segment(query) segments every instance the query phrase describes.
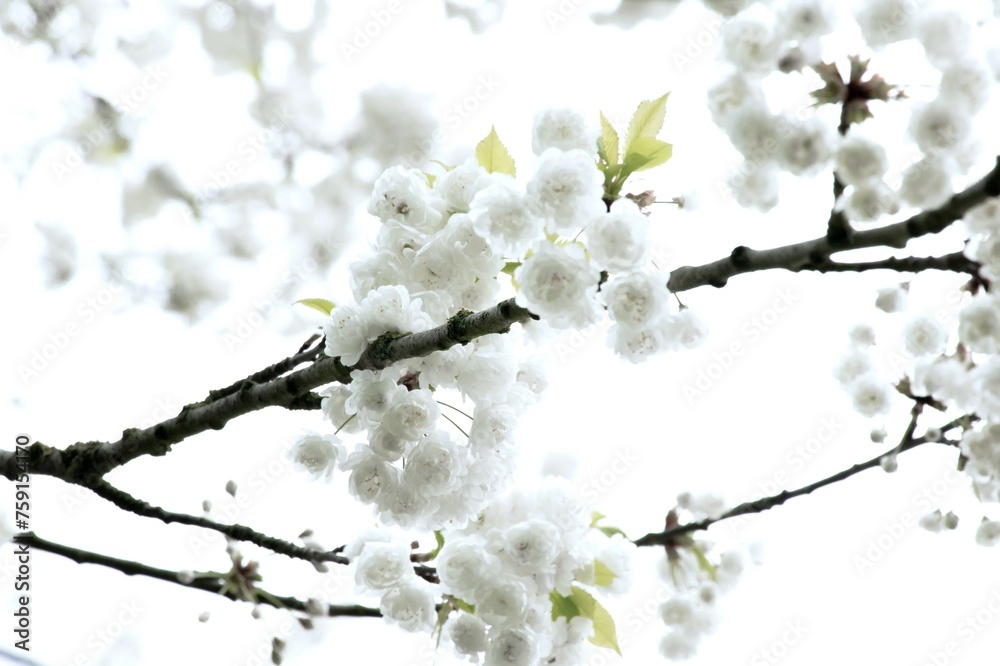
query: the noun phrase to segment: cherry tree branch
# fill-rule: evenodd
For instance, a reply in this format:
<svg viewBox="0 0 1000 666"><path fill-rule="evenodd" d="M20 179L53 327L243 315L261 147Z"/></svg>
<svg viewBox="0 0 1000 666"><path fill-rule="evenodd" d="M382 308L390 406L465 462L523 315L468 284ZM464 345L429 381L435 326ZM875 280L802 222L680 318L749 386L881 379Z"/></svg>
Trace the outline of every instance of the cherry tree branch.
<svg viewBox="0 0 1000 666"><path fill-rule="evenodd" d="M161 580L185 587L222 595L233 600L243 600L227 586L224 579L225 575L215 572L208 574L198 574L188 582L183 582L184 577L180 572L168 570L68 546L47 540L30 533L13 537L15 542L26 545L29 549L36 549L65 557L81 564L96 564L119 571L129 576L140 575ZM254 602L290 610L308 612L309 608L306 602L294 597L274 595L258 589L258 595ZM328 604L326 616L355 617L381 617L380 610L359 605L340 605Z"/></svg>
<svg viewBox="0 0 1000 666"><path fill-rule="evenodd" d="M712 517L644 535L633 542L638 546L663 546L673 544L677 537L696 531L704 530L716 523L739 516L760 513L781 505L791 499L809 494L816 490L847 479L861 472L879 466L883 458L911 450L927 443L938 443L949 446L957 446L957 442L944 438L936 440L927 439L926 436L913 437L917 418L922 408L922 403L918 402L913 409L910 422L899 444L879 455L815 482L791 491L786 490L771 496L742 503L716 517ZM942 435L969 422L974 417L963 416L948 423L940 429Z"/></svg>
<svg viewBox="0 0 1000 666"><path fill-rule="evenodd" d="M706 285L721 288L735 275L770 269L783 269L792 271L813 270L811 266L822 266L834 253L848 250L875 247L903 248L912 239L939 232L964 215L968 210L989 198L1000 196L1000 157L994 168L980 180L953 196L940 207L920 212L901 222L853 233L844 243L834 243L826 236L803 242L766 250L755 250L742 246L736 247L728 257L700 266L687 266L676 269L671 274L667 285L671 292L680 292Z"/></svg>
<svg viewBox="0 0 1000 666"><path fill-rule="evenodd" d="M297 353L250 375L222 389L209 391L209 396L202 402L206 404L220 399L237 392L247 383L258 384L273 380L289 372L301 364L314 361L322 354L325 338L319 337L319 341L312 347L307 349L309 342Z"/></svg>
<svg viewBox="0 0 1000 666"><path fill-rule="evenodd" d="M834 170L833 177L833 206L829 217L826 237L832 244L837 245L850 240L853 232L842 208L838 207L838 201L847 187ZM839 124L837 130L840 136L845 137L850 127L850 114L848 100L845 98L841 105Z"/></svg>
<svg viewBox="0 0 1000 666"><path fill-rule="evenodd" d="M314 563L327 562L345 565L349 564L349 558L339 554L343 547L330 551L323 551L298 545L288 541L264 534L244 525L236 524L225 524L203 517L169 511L141 500L114 486L105 480L101 479L86 485L96 494L122 509L143 517L154 518L168 524L173 523L202 527L218 532L234 540L248 542L294 559L299 559ZM429 582L437 582L437 575L435 569L428 566L417 564L414 568L415 573Z"/></svg>
<svg viewBox="0 0 1000 666"><path fill-rule="evenodd" d="M61 450L37 442L29 448L29 467L33 473L51 475L75 483L101 477L109 471L142 455L166 455L174 444L209 429L220 430L233 418L270 406L295 407L315 406L315 396L303 402L303 396L313 389L332 382L349 383L352 369L381 369L397 361L425 355L493 333L506 333L514 323L524 323L534 315L509 299L478 313L460 311L440 327L417 333L386 334L369 345L356 365L348 369L338 358L320 358L307 367L261 383L250 377L226 388L207 401L186 405L177 416L145 429L126 428L118 442L79 442ZM681 267L672 272L667 287L675 293L709 285L722 288L733 275L778 268L794 271L831 269L830 255L843 250L880 246L902 248L913 238L939 232L964 215L966 211L990 197L1000 196L1000 160L986 176L951 198L940 207L915 214L905 221L853 234L846 244L832 243L827 236L768 250L755 250L739 245L726 258L700 266ZM13 480L19 472L13 452L0 452L0 473ZM866 270L883 267L876 261L854 266ZM274 374L273 366L255 374L264 377ZM296 355L316 353L318 348Z"/></svg>
<svg viewBox="0 0 1000 666"><path fill-rule="evenodd" d="M963 252L954 253L938 256L904 257L892 257L866 262L837 262L827 258L817 263L802 265L796 271L837 272L858 272L883 269L898 272L910 272L914 273L929 270L936 270L970 274L973 279L979 281L983 280L979 273L980 264L965 256Z"/></svg>
<svg viewBox="0 0 1000 666"><path fill-rule="evenodd" d="M208 518L169 511L136 498L102 479L87 486L98 495L124 510L143 517L154 518L168 524L173 523L188 525L210 529L238 541L245 541L289 557L314 562L331 562L339 564L349 564L348 559L334 551L327 552L297 545L293 543L258 532L247 526L238 524L222 524Z"/></svg>

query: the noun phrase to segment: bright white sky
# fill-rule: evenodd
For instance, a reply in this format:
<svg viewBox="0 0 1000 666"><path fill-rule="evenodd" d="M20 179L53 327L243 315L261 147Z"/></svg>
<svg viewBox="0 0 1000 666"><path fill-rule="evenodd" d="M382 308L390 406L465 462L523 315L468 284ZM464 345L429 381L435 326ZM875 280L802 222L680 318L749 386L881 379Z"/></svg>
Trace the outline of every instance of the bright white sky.
<svg viewBox="0 0 1000 666"><path fill-rule="evenodd" d="M873 423L856 415L830 373L854 323L876 324L886 378L902 370L890 363L904 315L885 315L874 308L875 289L896 282L891 273L824 275L773 272L736 278L723 291L704 287L681 297L706 320L712 333L702 348L630 366L605 349L603 330L564 336L552 350L547 397L520 423L520 481L532 484L547 453L564 450L579 455L578 488L633 538L660 527L678 492L719 491L734 503L819 479L883 451L867 439L872 426L885 425L893 442L907 425L907 404ZM445 134L442 156L466 152L495 125L519 164L529 168L531 117L545 105L575 106L623 126L636 103L671 90L664 138L674 144L674 160L636 182L631 191L654 189L661 199L697 191L705 206L690 213L654 206L654 255L663 269L718 259L740 244L763 248L813 237L823 232L830 202L828 178L786 181L781 205L764 217L724 202L718 185L739 158L704 110L704 90L718 75L711 15L687 4L670 18L625 31L595 26L585 15L609 3L585 1L557 26L545 19L560 3L511 0L505 20L481 37L445 18L439 0L403 1L401 11L361 54L346 63L339 45L386 2L337 3L316 85L326 92L324 113L333 128L354 116L358 91L379 82L402 83L430 94ZM760 541L766 557L723 602L724 622L690 664L767 664L763 651L777 647L788 664L880 663L973 665L991 662L1000 650L1000 582L995 552L974 545L973 533L985 510L955 472L955 452L926 447L900 457L897 474L871 471L757 517L713 527L706 536L724 548ZM320 320L303 311L277 313L234 350L223 343L285 268L282 238L274 238L254 271L227 302L195 326L152 305L134 305L112 290L99 271L98 252L122 243L113 178L99 168L78 169L62 183L37 172L20 187L5 166L1 170L0 256L7 303L8 394L0 408L11 448L17 431L54 445L118 437L123 428L161 421L189 403L294 351ZM162 583L37 553L33 561L33 657L41 664L251 664L288 617L266 608L263 621L251 620L247 606ZM235 520L288 539L310 526L326 546L342 544L373 521L368 510L349 499L340 472L329 486L305 483L284 460L283 450L301 428L323 428L319 414L272 411L248 416L176 446L169 457L138 460L110 475L111 482L156 505L196 514L207 497ZM255 130L243 113L251 89L245 76L214 77L191 34L181 36L163 66L169 74L140 112L162 139L139 147L201 183ZM31 526L42 538L171 569L226 568L223 538L178 526L165 526L118 511L91 493L35 476ZM5 40L0 49L0 85L8 92L0 122L6 146L51 134L61 126L60 99L82 85L113 95L133 87L143 74L113 59L91 65L84 82L69 69ZM434 662L429 638L404 633L375 620L334 619L289 632L286 664L369 663L422 666ZM610 602L625 657L599 655L588 663L660 663L656 645L664 631L652 600L663 599L655 573L656 548L641 551L634 594ZM261 559L267 590L307 597L324 588L330 601L351 601L354 583L341 571L321 578L307 564L272 555ZM52 291L42 286L37 218L64 223L80 244L81 272L70 284ZM953 323L960 277L927 273L911 284L911 311L942 311ZM892 83L935 83L918 46L902 45L876 65ZM24 382L16 369L70 323L82 331L35 377ZM473 92L483 76L497 81L496 91L462 123L447 122L449 108ZM346 260L325 279L313 279L290 299L315 296L346 298ZM904 123L887 114L870 127L886 139L898 168L913 158L902 146ZM933 536L914 526L917 517L939 507L962 517L957 531ZM775 105L805 101L806 82L793 76L774 86ZM962 247L958 233L912 244L914 252L947 252ZM694 399L684 394L703 372L717 377ZM974 176L984 173L998 145L991 134ZM117 641L100 638L121 616L131 623ZM719 374L720 356L736 342L745 350ZM708 47L680 64L676 57L700 38ZM235 479L245 506L238 507L222 488ZM152 244L184 230L166 225L146 241ZM362 252L369 225L359 217L355 249ZM90 298L111 300L97 315L84 314ZM0 564L11 565L10 547L0 552ZM963 623L979 614L980 631ZM456 663L444 650L435 663ZM917 86L912 97L933 94ZM0 575L10 590L10 569Z"/></svg>

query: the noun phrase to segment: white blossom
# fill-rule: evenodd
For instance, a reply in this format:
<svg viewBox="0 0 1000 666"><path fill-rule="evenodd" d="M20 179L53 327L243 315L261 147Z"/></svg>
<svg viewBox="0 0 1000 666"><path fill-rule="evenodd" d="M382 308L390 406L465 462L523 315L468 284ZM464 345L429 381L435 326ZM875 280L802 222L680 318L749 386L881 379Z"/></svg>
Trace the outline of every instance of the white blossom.
<svg viewBox="0 0 1000 666"><path fill-rule="evenodd" d="M987 64L978 58L967 58L962 60L951 63L942 70L939 99L948 100L949 103L961 105L966 113L974 114L982 110L988 102L993 84L993 73Z"/></svg>
<svg viewBox="0 0 1000 666"><path fill-rule="evenodd" d="M797 176L813 176L826 166L832 155L834 144L834 137L827 123L816 116L805 121L793 123L781 135L778 148L777 160L784 169Z"/></svg>
<svg viewBox="0 0 1000 666"><path fill-rule="evenodd" d="M802 40L820 37L834 31L836 17L835 4L832 0L787 0L776 9L781 33L785 39Z"/></svg>
<svg viewBox="0 0 1000 666"><path fill-rule="evenodd" d="M574 327L581 328L595 321L598 316L596 297L599 275L598 271L586 261L582 248L574 244L562 246L544 243L538 245L536 251L515 270L514 279L521 285L516 297L516 303L541 317L554 327Z"/></svg>
<svg viewBox="0 0 1000 666"><path fill-rule="evenodd" d="M908 299L908 290L902 286L892 286L878 289L875 305L878 309L888 313L892 313L899 312L905 309Z"/></svg>
<svg viewBox="0 0 1000 666"><path fill-rule="evenodd" d="M372 590L379 591L385 590L398 586L415 577L408 544L401 542L386 543L372 542L366 544L357 558L351 562L355 567L355 579L360 591Z"/></svg>
<svg viewBox="0 0 1000 666"><path fill-rule="evenodd" d="M909 131L917 146L927 155L946 156L963 146L968 140L972 128L971 119L964 106L955 104L953 100L940 97L934 101L921 105L914 110L911 116Z"/></svg>
<svg viewBox="0 0 1000 666"><path fill-rule="evenodd" d="M933 512L926 514L919 519L918 524L921 528L933 533L939 533L945 528L944 521L944 517L940 509L938 509Z"/></svg>
<svg viewBox="0 0 1000 666"><path fill-rule="evenodd" d="M537 639L531 631L521 628L504 628L504 629L490 633L490 643L486 653L485 666L530 666L536 663L537 655Z"/></svg>
<svg viewBox="0 0 1000 666"><path fill-rule="evenodd" d="M522 580L511 575L499 575L495 573L481 582L475 593L477 614L494 627L515 627L523 622L527 614L529 602L526 588Z"/></svg>
<svg viewBox="0 0 1000 666"><path fill-rule="evenodd" d="M621 198L612 203L608 211L592 218L586 226L587 246L593 263L597 268L613 272L620 272L639 268L647 259L649 251L649 221L634 202L626 198Z"/></svg>
<svg viewBox="0 0 1000 666"><path fill-rule="evenodd" d="M900 209L899 197L885 183L879 180L872 180L853 186L850 191L845 197L843 209L849 220L862 223L877 222L882 216L896 214Z"/></svg>
<svg viewBox="0 0 1000 666"><path fill-rule="evenodd" d="M492 176L472 158L464 163L455 167L436 177L432 189L435 193L443 199L449 211L456 212L468 212L475 195L495 182L495 177Z"/></svg>
<svg viewBox="0 0 1000 666"><path fill-rule="evenodd" d="M588 220L603 209L603 175L598 169L593 155L580 149L563 152L551 147L540 156L540 165L527 186L527 193L540 202L547 215L546 228L552 233L568 235L573 234Z"/></svg>
<svg viewBox="0 0 1000 666"><path fill-rule="evenodd" d="M368 211L384 222L396 220L425 233L432 233L440 228L443 218L440 210L433 204L431 191L425 177L415 170L400 166L388 168L376 181L368 206Z"/></svg>
<svg viewBox="0 0 1000 666"><path fill-rule="evenodd" d="M382 417L381 426L394 436L405 440L414 441L434 430L435 426L440 415L440 409L431 392L426 389L416 389L411 391L397 392Z"/></svg>
<svg viewBox="0 0 1000 666"><path fill-rule="evenodd" d="M914 164L904 171L902 184L899 192L902 199L913 206L924 209L932 209L942 205L947 201L953 192L951 181L952 177L952 169L945 160L927 157Z"/></svg>
<svg viewBox="0 0 1000 666"><path fill-rule="evenodd" d="M357 433L363 428L353 412L347 412L346 403L352 393L348 385L336 384L321 392L321 408L326 419L332 423L335 428L341 428L344 433Z"/></svg>
<svg viewBox="0 0 1000 666"><path fill-rule="evenodd" d="M487 626L480 617L461 611L456 616L449 619L447 626L450 637L457 653L461 656L476 656L487 649L488 645L487 632Z"/></svg>
<svg viewBox="0 0 1000 666"><path fill-rule="evenodd" d="M381 599L380 608L383 615L390 624L394 624L409 632L430 631L433 626L436 613L435 608L434 598L429 585L413 582L390 588Z"/></svg>
<svg viewBox="0 0 1000 666"><path fill-rule="evenodd" d="M854 408L863 416L870 418L887 413L891 408L893 389L888 383L870 374L866 374L860 377L847 386Z"/></svg>
<svg viewBox="0 0 1000 666"><path fill-rule="evenodd" d="M980 273L989 280L995 280L1000 277L1000 232L975 238L964 250L964 254L982 265Z"/></svg>
<svg viewBox="0 0 1000 666"><path fill-rule="evenodd" d="M446 541L436 561L437 569L442 586L445 591L465 599L470 599L482 580L489 578L499 565L497 558L486 550L485 545L480 539L472 537L456 537Z"/></svg>
<svg viewBox="0 0 1000 666"><path fill-rule="evenodd" d="M552 572L554 565L554 561L561 548L560 535L557 529L545 520L533 519L508 527L502 537L501 556L513 572L530 575Z"/></svg>
<svg viewBox="0 0 1000 666"><path fill-rule="evenodd" d="M498 253L513 258L520 258L535 241L543 237L547 219L543 214L543 206L540 202L515 188L512 183L497 183L478 192L471 202L469 214L476 232L488 240Z"/></svg>
<svg viewBox="0 0 1000 666"><path fill-rule="evenodd" d="M940 67L963 57L967 52L972 41L972 26L961 11L951 8L934 8L921 13L916 23L917 37L924 47L928 60Z"/></svg>
<svg viewBox="0 0 1000 666"><path fill-rule="evenodd" d="M309 473L312 478L328 480L336 467L337 463L346 457L346 449L343 443L334 435L322 435L315 433L309 433L299 438L289 451L289 457L295 465Z"/></svg>
<svg viewBox="0 0 1000 666"><path fill-rule="evenodd" d="M879 49L891 43L907 39L915 35L917 15L924 0L867 0L860 4L855 16L865 41L874 49Z"/></svg>
<svg viewBox="0 0 1000 666"><path fill-rule="evenodd" d="M983 418L993 422L1000 421L1000 357L992 356L988 360L977 366L968 374L974 388L973 394L976 405L976 413Z"/></svg>
<svg viewBox="0 0 1000 666"><path fill-rule="evenodd" d="M599 133L597 127L580 112L571 108L549 108L535 115L532 132L532 147L535 154L540 155L548 149L553 148L563 151L578 149L596 154L597 140Z"/></svg>
<svg viewBox="0 0 1000 666"><path fill-rule="evenodd" d="M992 197L968 210L962 220L964 225L970 234L990 234L1000 231L1000 197Z"/></svg>
<svg viewBox="0 0 1000 666"><path fill-rule="evenodd" d="M453 441L449 435L443 431L438 430L423 438L413 447L403 474L404 480L424 496L435 496L457 491L460 487L462 478L467 467L467 449Z"/></svg>
<svg viewBox="0 0 1000 666"><path fill-rule="evenodd" d="M740 72L732 72L711 86L708 91L707 98L707 104L714 122L720 127L728 130L739 110L745 106L757 108L764 106L765 102L760 86Z"/></svg>
<svg viewBox="0 0 1000 666"><path fill-rule="evenodd" d="M848 185L860 185L868 182L881 180L888 169L888 159L884 146L863 135L859 135L852 131L842 138L836 152L836 171L839 179Z"/></svg>
<svg viewBox="0 0 1000 666"><path fill-rule="evenodd" d="M663 273L650 271L639 271L615 278L603 285L599 296L607 308L610 318L624 327L633 328L645 327L668 313L669 293L666 287L667 275Z"/></svg>
<svg viewBox="0 0 1000 666"><path fill-rule="evenodd" d="M1000 541L1000 521L986 520L985 518L978 527L975 535L976 543L981 546L990 547L996 546Z"/></svg>
<svg viewBox="0 0 1000 666"><path fill-rule="evenodd" d="M958 335L961 342L974 352L993 354L1000 353L1000 300L994 295L984 294L978 296L964 306L959 315Z"/></svg>
<svg viewBox="0 0 1000 666"><path fill-rule="evenodd" d="M777 205L779 196L778 167L771 162L759 163L747 160L730 175L727 183L732 190L737 203L743 207L766 213Z"/></svg>
<svg viewBox="0 0 1000 666"><path fill-rule="evenodd" d="M930 314L923 314L910 319L904 327L902 333L905 346L907 351L915 356L934 355L943 353L947 344L948 330Z"/></svg>
<svg viewBox="0 0 1000 666"><path fill-rule="evenodd" d="M868 348L875 344L876 340L874 328L869 324L857 324L849 332L849 336L851 343L861 349Z"/></svg>
<svg viewBox="0 0 1000 666"><path fill-rule="evenodd" d="M721 32L723 56L733 65L742 71L757 73L767 73L775 69L782 42L778 34L773 13L762 5L758 4L738 14L724 23Z"/></svg>

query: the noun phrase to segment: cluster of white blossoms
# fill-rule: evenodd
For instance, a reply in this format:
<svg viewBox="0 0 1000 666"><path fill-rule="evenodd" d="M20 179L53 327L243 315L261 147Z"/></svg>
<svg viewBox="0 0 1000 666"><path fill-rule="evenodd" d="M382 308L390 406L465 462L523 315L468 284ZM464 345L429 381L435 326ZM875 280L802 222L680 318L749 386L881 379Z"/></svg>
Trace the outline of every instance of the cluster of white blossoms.
<svg viewBox="0 0 1000 666"><path fill-rule="evenodd" d="M732 590L751 563L759 563L759 555L742 548L732 549L713 555L713 543L693 540L684 547L668 548L668 555L660 562L659 575L668 592L668 598L659 605L659 614L667 629L660 643L661 655L676 662L694 657L702 641L716 630L721 622L719 603L721 595ZM694 494L685 492L677 497L678 507L689 513L692 520L717 517L724 512L726 505L722 497L713 493Z"/></svg>
<svg viewBox="0 0 1000 666"><path fill-rule="evenodd" d="M606 204L603 175L597 165L597 130L579 112L553 108L536 116L531 140L539 164L523 187L515 182L513 162L494 132L483 142L494 155L491 172L474 159L433 176L405 167L389 167L376 181L367 209L382 222L371 254L351 265L351 283L356 302L334 307L324 325L326 354L349 366L358 364L366 350L383 335L427 331L469 311L487 309L513 287L516 303L536 315L548 329L581 328L596 322L606 310L613 322L608 344L633 363L664 350L695 347L706 337L705 325L688 309L672 312L665 273L649 269L649 221L635 202L625 198ZM383 522L427 529L462 525L485 507L506 485L513 463L511 432L518 417L535 400L545 384L538 361L521 359L521 338L512 333L479 337L473 342L394 364L379 371L355 370L350 384L327 390L323 409L334 427L367 436L346 459L330 453L330 465L349 471L352 495L375 507ZM439 396L449 389L473 404L471 417L448 403L451 416L471 418L471 428L461 442L445 426ZM326 476L314 438L296 448L294 456L314 475ZM512 273L510 287L499 278Z"/></svg>
<svg viewBox="0 0 1000 666"><path fill-rule="evenodd" d="M337 468L347 473L350 494L374 509L382 526L435 531L442 548L424 558L436 569L416 571L409 543L383 529L363 537L344 551L354 567L359 591L379 594L386 619L408 631L441 631L459 654L487 664L580 664L588 641L615 649L613 621L593 595L623 593L629 585L633 544L613 528L598 528L565 481L547 477L539 491L506 493L516 460L513 432L520 415L538 399L546 384L539 353L529 357L528 345L545 340L534 332L586 327L607 313L613 323L608 344L633 363L664 350L695 347L705 339L707 329L689 308L672 309L667 273L649 268L649 219L634 201L607 194L598 159L598 130L576 111L553 109L537 115L531 139L538 162L533 176L519 185L512 160L493 131L477 149L477 157L435 176L405 167L390 167L376 180L367 210L382 222L370 255L350 265L354 303L331 306L323 327L326 355L349 367L370 365L366 354L398 335L447 327L510 296L541 321L373 370L354 369L350 381L323 390L322 411L335 433L303 435L288 452L293 461L315 479L329 479Z"/></svg>
<svg viewBox="0 0 1000 666"><path fill-rule="evenodd" d="M840 106L845 95L854 95L851 123L859 122L867 112L867 100L895 98L886 81L864 77L866 62L851 62L851 69L860 69L857 79L821 63L823 39L848 23L837 19L841 10L833 0L791 0L774 4L756 2L726 21L721 29L721 55L731 70L709 89L708 104L716 124L725 131L745 160L728 182L739 205L766 212L778 204L778 175L783 171L799 176L812 176L832 165L846 190L836 204L852 222L873 222L899 211L901 201L915 207L934 207L944 203L953 192L952 178L966 173L978 154L973 137L974 117L986 106L992 86L1000 71L988 65L988 41L972 13L940 3L905 0L869 0L859 3L854 17L871 50L877 52L896 42L915 39L922 45L929 65L942 73L937 98L914 102L907 132L923 156L900 174L900 185L891 188L884 179L890 166L884 150L853 123L844 137L832 131L837 122L835 115L824 118L773 112L766 101L761 81L770 74L796 72L808 67L824 67L825 101Z"/></svg>
<svg viewBox="0 0 1000 666"><path fill-rule="evenodd" d="M874 331L868 325L860 325L851 331L849 348L836 365L833 372L835 378L850 397L854 408L863 416L870 418L885 414L891 409L893 398L895 391L891 383L879 375L870 349L875 341Z"/></svg>
<svg viewBox="0 0 1000 666"><path fill-rule="evenodd" d="M436 559L442 588L462 610L450 617L444 628L458 654L476 662L484 656L486 665L581 664L595 620L587 613L566 613L566 606L581 596L594 598L582 585L604 594L619 594L630 586L633 544L619 535L609 538L591 528L591 517L575 497L575 493L564 480L548 477L536 492L513 492L494 504L464 530L453 534Z"/></svg>
<svg viewBox="0 0 1000 666"><path fill-rule="evenodd" d="M380 609L388 621L412 632L441 630L459 656L488 665L581 664L599 616L579 600L595 601L592 592L614 595L626 591L631 581L634 545L617 534L609 538L592 527L591 518L566 481L548 476L535 492L514 491L497 500L466 528L449 532L434 561L440 585L433 585L416 574L408 542L393 538L385 529L364 534L343 552L352 562L358 591L381 596ZM447 611L445 623L435 609L436 598L441 595Z"/></svg>
<svg viewBox="0 0 1000 666"><path fill-rule="evenodd" d="M406 528L434 529L463 526L507 487L515 463L513 432L520 414L536 400L546 383L540 363L532 357L518 362L503 335L481 337L476 343L433 354L409 365L409 371L397 365L378 371L354 370L351 383L326 389L322 404L325 417L343 434L364 434L365 441L357 442L348 456L339 436L310 434L300 439L290 451L291 458L315 478L328 478L336 467L349 472L348 491L360 501L373 506L384 524L396 524ZM470 428L459 440L445 428L449 425L436 396L455 387L475 402ZM458 419L462 411L447 403Z"/></svg>
<svg viewBox="0 0 1000 666"><path fill-rule="evenodd" d="M868 418L886 414L899 393L932 399L935 406L959 417L960 437L948 441L957 445L963 457L963 468L977 497L984 503L1000 503L1000 356L1000 298L982 285L971 285L972 297L961 304L955 333L946 324L951 316L945 308L933 314L925 312L909 313L900 328L903 356L896 355L893 365L904 369L901 383L895 386L878 374L872 348L875 344L875 330L866 324L856 326L850 333L851 345L834 369L834 375L850 396L857 411ZM1000 261L992 248L1000 238L1000 198L991 198L970 209L961 220L969 236L964 254L981 264L980 274L992 281L1000 272ZM875 303L879 310L895 315L906 312L909 286L904 284L879 289ZM919 525L932 532L956 529L959 517L952 513L943 514L939 510L923 517ZM985 545L1000 543L1000 523L985 518L977 530L976 542ZM928 427L920 437L929 442L943 441L940 428ZM894 471L897 465L894 453L881 460L885 471ZM885 437L884 431L876 430L871 438L879 444Z"/></svg>

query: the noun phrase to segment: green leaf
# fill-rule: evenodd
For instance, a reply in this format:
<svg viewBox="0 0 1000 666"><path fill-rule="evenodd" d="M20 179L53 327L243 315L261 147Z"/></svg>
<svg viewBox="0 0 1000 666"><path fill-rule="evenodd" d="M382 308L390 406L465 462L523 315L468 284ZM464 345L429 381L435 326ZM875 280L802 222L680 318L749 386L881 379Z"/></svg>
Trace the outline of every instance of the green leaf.
<svg viewBox="0 0 1000 666"><path fill-rule="evenodd" d="M522 263L518 261L507 261L501 271L501 272L513 277L515 271Z"/></svg>
<svg viewBox="0 0 1000 666"><path fill-rule="evenodd" d="M662 128L665 117L666 101L669 93L656 99L643 101L639 104L629 124L624 143L624 152L626 156L632 151L632 147L635 141L640 138L655 138Z"/></svg>
<svg viewBox="0 0 1000 666"><path fill-rule="evenodd" d="M703 551L696 545L692 544L691 548L695 555L699 568L707 573L713 581L715 579L717 566L712 563L705 555Z"/></svg>
<svg viewBox="0 0 1000 666"><path fill-rule="evenodd" d="M609 648L614 650L621 657L621 651L617 641L617 635L614 620L608 611L601 605L595 601L596 604L593 617L594 629L594 635L588 639L593 644L599 647Z"/></svg>
<svg viewBox="0 0 1000 666"><path fill-rule="evenodd" d="M443 168L447 172L455 169L457 167L453 165L447 165L439 160L433 159L429 161L437 164Z"/></svg>
<svg viewBox="0 0 1000 666"><path fill-rule="evenodd" d="M516 293L519 290L519 285L514 276L515 271L522 263L518 261L512 262L508 261L500 271L510 276L512 285Z"/></svg>
<svg viewBox="0 0 1000 666"><path fill-rule="evenodd" d="M618 576L606 565L602 562L595 559L594 566L595 584L599 587L609 587Z"/></svg>
<svg viewBox="0 0 1000 666"><path fill-rule="evenodd" d="M427 554L426 559L428 560L432 560L437 557L443 547L445 543L444 535L441 531L435 530L434 534L436 542L436 547L434 550Z"/></svg>
<svg viewBox="0 0 1000 666"><path fill-rule="evenodd" d="M581 615L580 610L572 596L566 597L553 590L550 594L550 599L552 603L552 610L551 614L553 621L560 617L565 617L568 619Z"/></svg>
<svg viewBox="0 0 1000 666"><path fill-rule="evenodd" d="M476 146L476 156L478 163L490 173L504 173L512 176L516 175L515 163L508 150L500 140L493 126L490 133Z"/></svg>
<svg viewBox="0 0 1000 666"><path fill-rule="evenodd" d="M325 315L329 315L336 305L329 300L318 298L305 298L294 302L297 304L303 304L324 314Z"/></svg>
<svg viewBox="0 0 1000 666"><path fill-rule="evenodd" d="M434 630L432 631L432 635L436 634L435 650L439 649L444 627L446 623L451 610L447 603L443 603L438 611Z"/></svg>
<svg viewBox="0 0 1000 666"><path fill-rule="evenodd" d="M653 168L662 164L669 160L672 155L672 145L655 138L642 137L635 140L626 155L624 161L622 169L623 174L630 174L634 172Z"/></svg>
<svg viewBox="0 0 1000 666"><path fill-rule="evenodd" d="M595 510L592 513L591 517L592 519L589 527L593 528L596 527L601 520L607 516Z"/></svg>
<svg viewBox="0 0 1000 666"><path fill-rule="evenodd" d="M426 179L429 187L433 187L437 175L426 172L422 172Z"/></svg>
<svg viewBox="0 0 1000 666"><path fill-rule="evenodd" d="M616 534L619 534L627 538L627 536L624 531L619 528L611 526L599 526L596 528L609 538Z"/></svg>
<svg viewBox="0 0 1000 666"><path fill-rule="evenodd" d="M616 131L602 112L600 113L601 131L601 135L598 142L598 151L601 158L609 167L613 167L619 164L619 138Z"/></svg>
<svg viewBox="0 0 1000 666"><path fill-rule="evenodd" d="M588 639L592 644L602 647L613 649L617 654L622 655L617 640L615 623L609 612L588 592L578 586L574 586L572 597L580 611L580 615L593 619L594 635Z"/></svg>

